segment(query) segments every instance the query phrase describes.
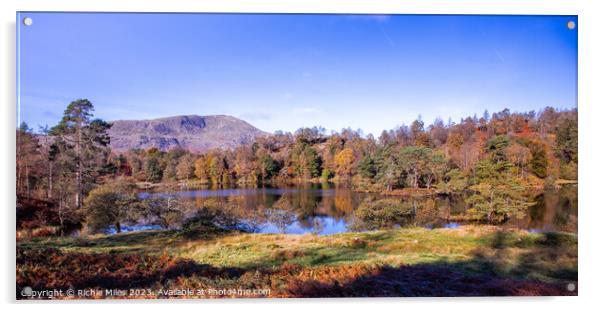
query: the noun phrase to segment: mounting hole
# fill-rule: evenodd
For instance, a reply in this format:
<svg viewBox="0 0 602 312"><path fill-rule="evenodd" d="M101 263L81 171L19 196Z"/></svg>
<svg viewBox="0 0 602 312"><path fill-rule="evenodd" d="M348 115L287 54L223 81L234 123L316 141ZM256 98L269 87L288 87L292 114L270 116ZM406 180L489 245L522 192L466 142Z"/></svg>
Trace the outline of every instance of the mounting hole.
<svg viewBox="0 0 602 312"><path fill-rule="evenodd" d="M568 283L567 288L567 290L571 292L575 291L576 287L577 286L573 283Z"/></svg>
<svg viewBox="0 0 602 312"><path fill-rule="evenodd" d="M23 20L23 24L26 26L30 26L34 23L33 22L32 18L28 17L25 17Z"/></svg>
<svg viewBox="0 0 602 312"><path fill-rule="evenodd" d="M568 29L572 30L575 29L576 25L577 24L573 21L569 21L567 24Z"/></svg>

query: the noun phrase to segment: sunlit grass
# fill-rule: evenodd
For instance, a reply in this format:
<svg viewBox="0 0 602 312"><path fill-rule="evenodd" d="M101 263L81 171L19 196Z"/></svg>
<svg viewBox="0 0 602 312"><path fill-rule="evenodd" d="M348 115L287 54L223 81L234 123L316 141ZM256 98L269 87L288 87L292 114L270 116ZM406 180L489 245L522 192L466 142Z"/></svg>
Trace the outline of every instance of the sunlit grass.
<svg viewBox="0 0 602 312"><path fill-rule="evenodd" d="M96 235L87 237L49 238L37 238L17 243L19 248L53 247L67 252L101 253L142 253L154 255L167 254L218 267L258 268L269 269L288 263L308 267L333 266L351 264L400 265L466 261L480 257L495 260L498 273L518 276L525 273L525 268L533 267L528 277L543 280L564 279L576 271L576 236L572 234L539 234L520 231L500 231L498 227L480 226L465 226L458 229L440 229L408 228L356 233L346 233L324 236L313 235L226 233L217 233L195 237L187 237L176 231L147 231L114 235Z"/></svg>

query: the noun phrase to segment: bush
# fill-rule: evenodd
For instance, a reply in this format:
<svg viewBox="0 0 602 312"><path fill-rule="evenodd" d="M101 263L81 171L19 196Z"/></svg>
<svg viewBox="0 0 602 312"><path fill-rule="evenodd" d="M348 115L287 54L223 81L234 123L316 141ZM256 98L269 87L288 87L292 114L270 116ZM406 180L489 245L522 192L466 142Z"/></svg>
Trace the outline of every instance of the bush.
<svg viewBox="0 0 602 312"><path fill-rule="evenodd" d="M577 164L573 162L570 162L566 164L562 164L560 167L560 176L562 179L573 180L577 180L578 178L578 168Z"/></svg>
<svg viewBox="0 0 602 312"><path fill-rule="evenodd" d="M354 227L359 230L375 230L375 229L391 227L395 225L401 225L407 223L415 214L414 206L409 202L405 202L399 199L387 199L373 200L369 198L363 201L358 208L354 212L355 219Z"/></svg>
<svg viewBox="0 0 602 312"><path fill-rule="evenodd" d="M243 224L238 218L224 210L222 210L204 206L197 210L193 216L185 220L182 225L182 232L185 236L190 237L213 232L232 230L241 230L245 231L246 229Z"/></svg>
<svg viewBox="0 0 602 312"><path fill-rule="evenodd" d="M111 226L114 226L117 232L121 232L121 224L129 220L138 203L134 191L134 185L124 181L118 181L102 185L92 190L86 198L84 202L84 208L86 215L86 224L91 232L100 232L104 231Z"/></svg>

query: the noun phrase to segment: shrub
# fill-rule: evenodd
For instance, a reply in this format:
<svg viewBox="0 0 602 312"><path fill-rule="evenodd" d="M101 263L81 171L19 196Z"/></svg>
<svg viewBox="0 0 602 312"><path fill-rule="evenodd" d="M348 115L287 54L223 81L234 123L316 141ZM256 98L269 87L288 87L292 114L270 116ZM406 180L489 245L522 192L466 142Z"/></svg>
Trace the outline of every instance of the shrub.
<svg viewBox="0 0 602 312"><path fill-rule="evenodd" d="M355 221L354 226L358 229L372 230L404 224L415 215L415 211L414 206L409 202L405 202L399 199L387 199L373 200L369 198L363 201L358 208L354 212Z"/></svg>

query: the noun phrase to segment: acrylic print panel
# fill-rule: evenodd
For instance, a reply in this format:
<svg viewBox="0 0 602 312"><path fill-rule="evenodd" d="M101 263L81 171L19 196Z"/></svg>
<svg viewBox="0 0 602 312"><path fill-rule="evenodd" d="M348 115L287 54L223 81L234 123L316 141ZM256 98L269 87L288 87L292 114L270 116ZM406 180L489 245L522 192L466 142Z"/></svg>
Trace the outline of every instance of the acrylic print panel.
<svg viewBox="0 0 602 312"><path fill-rule="evenodd" d="M16 284L16 299L368 297L395 296L577 296L577 44L578 18L574 16L378 15L289 14L164 14L21 12L17 14L18 78Z"/></svg>

